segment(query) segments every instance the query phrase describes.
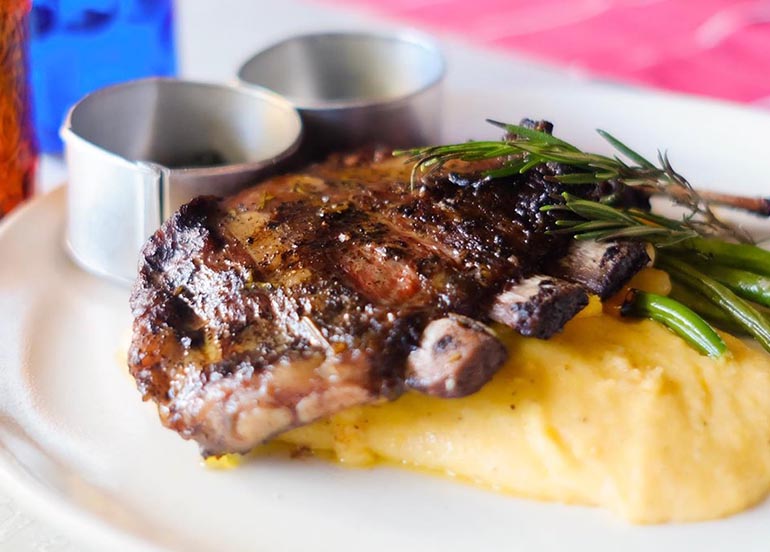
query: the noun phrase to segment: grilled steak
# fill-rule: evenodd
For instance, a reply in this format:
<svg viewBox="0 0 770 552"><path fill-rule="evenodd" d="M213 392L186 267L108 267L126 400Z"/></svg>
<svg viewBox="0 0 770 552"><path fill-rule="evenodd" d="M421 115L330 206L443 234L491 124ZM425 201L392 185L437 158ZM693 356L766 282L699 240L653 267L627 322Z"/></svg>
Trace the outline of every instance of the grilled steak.
<svg viewBox="0 0 770 552"><path fill-rule="evenodd" d="M606 297L649 261L644 249L633 244L608 244L576 249L568 236L550 234L554 217L539 207L558 200L563 186L548 179L559 167L543 166L524 175L484 183L472 178L473 167L460 167L452 178L434 177L414 188L410 182L410 167L380 151L336 156L301 173L275 177L226 200L203 196L182 207L146 244L131 302L135 319L129 364L143 397L157 402L163 424L200 443L203 455L245 451L281 432L357 404L396 398L408 387L443 397L463 396L478 390L506 360L507 352L487 324L495 320L533 337L548 338L588 303L588 290ZM571 187L570 192L590 196L600 193L594 186Z"/></svg>

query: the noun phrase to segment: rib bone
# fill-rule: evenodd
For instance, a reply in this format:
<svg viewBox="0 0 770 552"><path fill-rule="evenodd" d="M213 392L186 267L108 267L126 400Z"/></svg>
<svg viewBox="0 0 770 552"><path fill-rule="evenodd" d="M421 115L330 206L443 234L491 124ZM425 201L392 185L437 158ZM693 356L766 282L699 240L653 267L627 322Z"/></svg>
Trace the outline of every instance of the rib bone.
<svg viewBox="0 0 770 552"><path fill-rule="evenodd" d="M628 280L650 261L643 242L622 241L605 243L593 241L583 241L575 240L566 255L557 259L547 267L547 273L581 285L604 300L616 293Z"/></svg>
<svg viewBox="0 0 770 552"><path fill-rule="evenodd" d="M536 275L514 284L510 285L496 297L490 311L489 315L492 320L509 326L525 336L547 339L562 328L564 324L588 304L588 296L584 289L579 285L556 278L542 275Z"/></svg>
<svg viewBox="0 0 770 552"><path fill-rule="evenodd" d="M411 353L407 360L406 385L427 394L448 398L462 397L474 393L480 389L504 363L507 357L506 349L489 328L475 320L457 315L431 321L423 332L420 346Z"/></svg>

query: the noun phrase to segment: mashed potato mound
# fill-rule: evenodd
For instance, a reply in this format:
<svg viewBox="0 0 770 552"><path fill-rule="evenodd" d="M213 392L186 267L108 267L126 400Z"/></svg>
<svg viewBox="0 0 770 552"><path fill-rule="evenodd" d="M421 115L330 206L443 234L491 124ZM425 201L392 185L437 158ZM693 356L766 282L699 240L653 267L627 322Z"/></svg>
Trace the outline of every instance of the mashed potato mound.
<svg viewBox="0 0 770 552"><path fill-rule="evenodd" d="M280 440L334 455L343 463L361 466L384 460L455 476L492 489L535 499L602 506L633 522L649 523L717 518L745 509L763 498L770 487L770 356L730 336L724 336L733 354L717 361L700 355L661 325L653 322L619 320L606 314L572 320L561 334L547 341L520 337L509 330L499 329L511 358L490 383L475 395L460 399L441 399L410 393L391 403L359 407L283 435Z"/></svg>

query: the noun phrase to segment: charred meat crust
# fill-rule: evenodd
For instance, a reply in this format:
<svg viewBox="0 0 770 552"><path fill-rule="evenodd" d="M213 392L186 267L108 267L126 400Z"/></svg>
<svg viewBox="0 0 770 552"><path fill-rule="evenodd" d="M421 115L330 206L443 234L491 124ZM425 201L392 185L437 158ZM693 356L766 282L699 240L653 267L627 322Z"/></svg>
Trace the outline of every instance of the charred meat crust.
<svg viewBox="0 0 770 552"><path fill-rule="evenodd" d="M255 266L252 256L226 229L219 199L199 197L176 213L145 246L139 278L130 299L136 322L128 361L143 397L156 400L163 423L186 437L197 439L206 455L232 451L245 452L262 441L293 426L310 422L330 411L374 400L381 395L379 375L366 356L352 350L328 356L325 341L319 344L314 325L287 311L284 319L278 320L279 307L286 301L285 293L254 284Z"/></svg>
<svg viewBox="0 0 770 552"><path fill-rule="evenodd" d="M506 287L495 299L490 312L490 317L495 321L515 328L521 335L543 339L549 338L561 329L565 323L571 319L587 305L589 300L588 295L581 286L555 278L537 275Z"/></svg>
<svg viewBox="0 0 770 552"><path fill-rule="evenodd" d="M547 273L581 285L604 300L616 293L636 273L649 263L650 259L647 253L645 244L641 242L626 241L610 242L575 241L564 256L547 263L546 268Z"/></svg>
<svg viewBox="0 0 770 552"><path fill-rule="evenodd" d="M415 188L409 183L410 169L400 160L372 152L333 157L300 173L274 177L225 201L205 196L183 206L146 243L131 301L135 321L128 365L145 399L156 401L163 424L200 443L204 454L245 451L277 434L351 406L399 396L407 386L444 397L470 394L482 386L505 360L505 349L483 324L497 319L526 335L545 337L553 334L587 302L584 287L541 275L546 265L570 250L571 238L549 232L554 226L553 215L539 208L559 199L563 186L546 177L559 168L544 166L530 173L480 185L460 185L436 177ZM631 275L639 260L622 261L627 252L622 246L610 256L614 273ZM511 301L512 290L535 277L544 278L525 300ZM594 188L571 186L570 191L590 197ZM581 283L582 274L572 271L566 280ZM472 175L474 166L457 169Z"/></svg>

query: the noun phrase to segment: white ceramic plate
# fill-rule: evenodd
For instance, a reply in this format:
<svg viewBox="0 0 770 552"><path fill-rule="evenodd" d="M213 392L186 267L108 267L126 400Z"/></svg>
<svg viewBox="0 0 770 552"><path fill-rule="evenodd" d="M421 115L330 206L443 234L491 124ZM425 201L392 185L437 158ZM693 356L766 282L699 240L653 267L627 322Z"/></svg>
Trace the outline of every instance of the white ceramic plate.
<svg viewBox="0 0 770 552"><path fill-rule="evenodd" d="M559 550L591 548L595 550L718 550L728 543L732 549L760 550L770 541L769 504L725 520L698 524L645 527L633 527L597 509L532 502L498 495L452 481L394 469L348 470L319 461L270 459L251 462L232 472L202 469L195 445L162 428L152 406L141 402L124 365L129 332L128 291L81 272L67 258L62 248L65 193L60 190L37 199L2 223L0 233L0 479L10 493L96 550L147 549L242 551L366 550L371 551ZM522 116L547 117L556 122L559 134L588 148L607 149L592 132L601 126L651 156L658 144L667 146L676 166L698 184L742 193L768 194L767 138L770 134L770 116L726 105L656 94L595 87L564 90L454 91L447 102L447 139L481 138L498 134L483 124L484 116L515 121Z"/></svg>

